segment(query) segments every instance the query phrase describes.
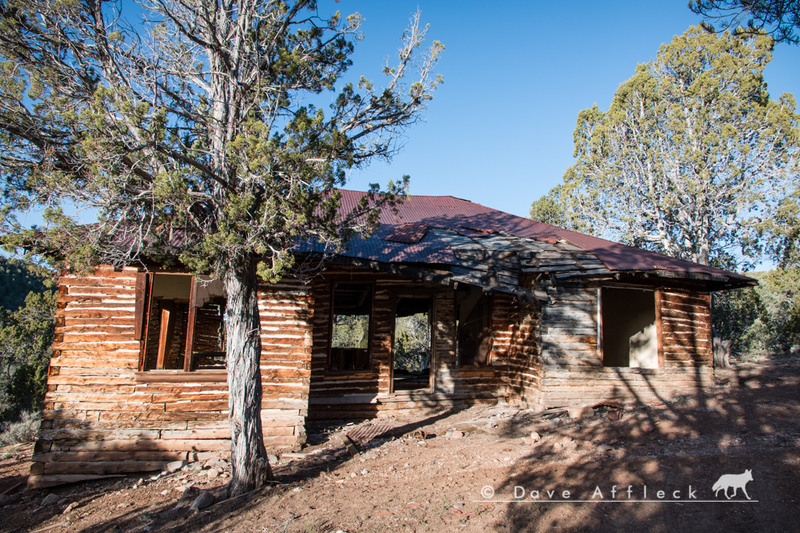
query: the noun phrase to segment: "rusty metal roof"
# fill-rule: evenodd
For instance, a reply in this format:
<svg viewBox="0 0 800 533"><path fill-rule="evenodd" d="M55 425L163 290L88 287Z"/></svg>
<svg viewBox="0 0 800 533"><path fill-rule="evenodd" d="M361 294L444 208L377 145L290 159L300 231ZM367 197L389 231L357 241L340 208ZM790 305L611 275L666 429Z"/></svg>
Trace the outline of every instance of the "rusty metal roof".
<svg viewBox="0 0 800 533"><path fill-rule="evenodd" d="M390 263L421 263L457 267L471 267L458 252L472 252L472 258L476 250L488 251L490 255L504 249L520 254L517 267L526 272L544 272L555 273L564 278L586 277L594 274L635 273L651 273L656 276L709 282L716 289L754 284L752 279L742 275L636 248L542 223L486 207L476 203L450 196L410 196L393 210L385 208L380 215L380 227L366 238L353 238L342 255L349 258ZM346 212L354 208L366 193L341 189L342 210ZM569 255L572 266L553 260L560 255Z"/></svg>

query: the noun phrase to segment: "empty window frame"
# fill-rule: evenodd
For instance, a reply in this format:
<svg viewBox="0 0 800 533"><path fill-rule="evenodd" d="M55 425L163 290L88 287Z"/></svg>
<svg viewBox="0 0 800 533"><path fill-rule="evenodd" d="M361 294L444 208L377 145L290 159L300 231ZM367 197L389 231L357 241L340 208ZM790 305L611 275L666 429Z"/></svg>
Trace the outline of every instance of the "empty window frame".
<svg viewBox="0 0 800 533"><path fill-rule="evenodd" d="M456 291L457 341L457 365L462 367L471 366L484 366L489 363L492 345L490 297L479 287L460 284Z"/></svg>
<svg viewBox="0 0 800 533"><path fill-rule="evenodd" d="M331 323L331 337L329 359L329 370L352 371L368 370L370 366L370 354L369 347L373 294L373 288L371 284L347 283L334 283L332 290L333 309Z"/></svg>
<svg viewBox="0 0 800 533"><path fill-rule="evenodd" d="M643 289L615 288L604 287L600 290L601 300L601 345L603 366L612 367L658 368L659 364L655 301L655 291Z"/></svg>
<svg viewBox="0 0 800 533"><path fill-rule="evenodd" d="M136 331L142 343L140 362L140 370L184 370L225 369L225 338L224 321L225 299L221 282L198 278L186 274L164 273L140 273L137 279Z"/></svg>
<svg viewBox="0 0 800 533"><path fill-rule="evenodd" d="M392 391L426 389L431 387L432 339L432 318L433 299L428 296L399 297L396 305L393 344Z"/></svg>

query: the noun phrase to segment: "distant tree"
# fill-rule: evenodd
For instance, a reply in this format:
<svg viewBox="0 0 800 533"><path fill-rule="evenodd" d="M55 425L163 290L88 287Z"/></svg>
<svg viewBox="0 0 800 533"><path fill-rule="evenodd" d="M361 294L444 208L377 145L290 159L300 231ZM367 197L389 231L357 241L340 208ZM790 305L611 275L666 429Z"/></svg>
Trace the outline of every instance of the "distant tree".
<svg viewBox="0 0 800 533"><path fill-rule="evenodd" d="M798 165L798 118L793 97L787 93L777 100L770 99L761 73L771 57L772 39L761 35L746 38L725 33L716 36L695 26L660 49L655 60L639 65L635 75L620 86L607 113L595 106L580 112L574 134L576 163L567 170L554 198L572 222L593 233L700 263L736 268L759 256L763 223L782 196Z"/></svg>
<svg viewBox="0 0 800 533"><path fill-rule="evenodd" d="M226 297L226 342L231 428L232 495L257 488L272 476L263 442L261 422L260 323L257 299L258 276L269 282L281 278L295 263L290 249L300 239L319 241L332 252L351 236L374 225L378 209L403 195L405 182L390 185L383 195L376 185L358 206L342 213L335 188L345 183L346 170L395 154L397 135L415 122L439 81L433 70L443 45L435 41L426 54L417 53L426 33L416 15L405 34L396 63L385 66L386 83L381 89L363 77L356 83L344 83L362 17L319 14L315 0L274 0L185 2L180 0L141 0L142 21L125 22L132 4L97 0L6 0L0 4L0 166L4 172L2 206L7 242L33 245L33 251L59 256L73 269L101 263L125 264L147 257L166 261L178 255L181 263L193 272L213 274L224 282ZM47 228L27 231L15 223L14 212L44 206ZM97 212L98 223L83 227L65 213L65 206ZM327 110L316 105L331 102Z"/></svg>
<svg viewBox="0 0 800 533"><path fill-rule="evenodd" d="M691 0L688 5L694 13L702 15L707 19L703 27L712 31L735 30L744 33L752 33L765 32L771 35L778 42L783 41L796 44L800 43L800 36L797 32L800 27L800 0ZM719 22L717 26L708 23L709 20Z"/></svg>
<svg viewBox="0 0 800 533"><path fill-rule="evenodd" d="M30 291L40 293L53 286L55 281L53 272L41 266L33 264L28 261L0 256L0 307L12 312L25 304L25 299Z"/></svg>
<svg viewBox="0 0 800 533"><path fill-rule="evenodd" d="M561 201L560 193L561 191L561 184L549 190L547 194L533 202L529 213L531 219L556 226L570 229L574 229L569 218L569 214L565 211Z"/></svg>
<svg viewBox="0 0 800 533"><path fill-rule="evenodd" d="M731 340L733 352L742 355L755 354L784 355L797 350L800 345L800 268L788 268L748 274L759 280L758 286L713 294L712 318L716 331L724 338Z"/></svg>
<svg viewBox="0 0 800 533"><path fill-rule="evenodd" d="M41 409L46 389L46 379L54 332L55 306L55 277L52 271L24 260L0 257L0 421L15 421L26 411L37 411Z"/></svg>
<svg viewBox="0 0 800 533"><path fill-rule="evenodd" d="M764 227L770 240L768 250L780 269L800 268L800 174L795 176L795 184L793 190L781 200L773 216L765 221Z"/></svg>
<svg viewBox="0 0 800 533"><path fill-rule="evenodd" d="M412 315L396 318L393 353L395 368L399 368L409 372L419 372L424 370L430 362L431 328L428 313L417 313Z"/></svg>
<svg viewBox="0 0 800 533"><path fill-rule="evenodd" d="M54 334L56 303L55 291L47 290L42 292L30 292L25 300L25 305L14 312L0 308L0 420L17 420L25 411L38 411L42 409L46 390L47 372L52 349Z"/></svg>

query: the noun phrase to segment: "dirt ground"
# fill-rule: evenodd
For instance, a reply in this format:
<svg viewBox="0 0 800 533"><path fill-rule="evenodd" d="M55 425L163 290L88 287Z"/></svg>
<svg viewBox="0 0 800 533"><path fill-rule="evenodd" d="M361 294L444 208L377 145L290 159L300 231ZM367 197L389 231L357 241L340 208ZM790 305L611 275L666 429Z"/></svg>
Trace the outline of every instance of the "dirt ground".
<svg viewBox="0 0 800 533"><path fill-rule="evenodd" d="M504 405L438 412L422 419L384 418L351 425L310 428L310 445L301 453L272 458L277 482L270 487L196 511L189 507L203 490L212 494L230 479L226 462L220 460L187 466L175 472L122 477L33 492L22 492L32 446L0 449L0 531L69 532L121 531L348 532L399 529L418 531L520 531L549 529L575 531L800 531L800 362L743 364L717 373L717 387L713 394L649 406L617 408L613 405L566 412L555 410L537 413ZM723 474L741 474L749 469L752 479L734 494L737 477L730 484L729 499L711 489ZM344 435L348 433L361 443L356 450ZM388 434L367 440L389 428Z"/></svg>

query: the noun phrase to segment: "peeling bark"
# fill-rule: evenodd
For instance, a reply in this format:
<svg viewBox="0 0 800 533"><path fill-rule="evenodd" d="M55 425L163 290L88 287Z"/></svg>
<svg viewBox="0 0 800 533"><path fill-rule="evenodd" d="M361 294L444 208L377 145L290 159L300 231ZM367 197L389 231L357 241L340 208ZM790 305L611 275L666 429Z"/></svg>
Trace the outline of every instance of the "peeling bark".
<svg viewBox="0 0 800 533"><path fill-rule="evenodd" d="M226 342L231 432L231 457L232 477L228 490L229 498L256 489L273 478L262 436L261 408L262 384L260 369L261 341L257 293L256 260L250 256L239 265L231 266L224 279L227 298L226 317Z"/></svg>

